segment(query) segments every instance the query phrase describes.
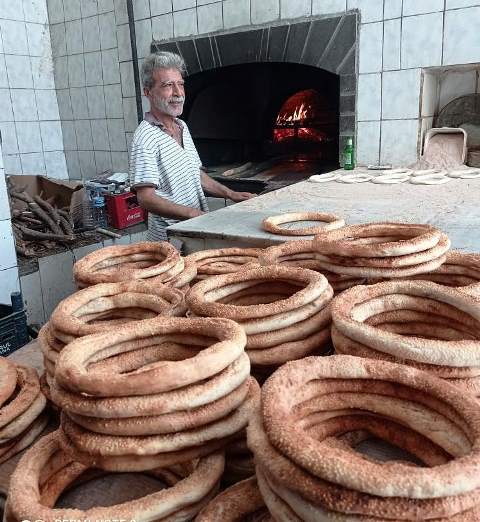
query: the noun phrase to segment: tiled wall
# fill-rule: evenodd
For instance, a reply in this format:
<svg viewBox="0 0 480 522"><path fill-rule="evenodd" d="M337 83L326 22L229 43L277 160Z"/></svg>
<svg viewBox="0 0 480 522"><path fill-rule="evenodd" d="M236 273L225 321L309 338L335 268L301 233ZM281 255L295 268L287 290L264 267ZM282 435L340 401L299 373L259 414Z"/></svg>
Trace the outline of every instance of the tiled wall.
<svg viewBox="0 0 480 522"><path fill-rule="evenodd" d="M0 128L2 139L4 168L7 174L44 174L56 178L66 178L67 174L63 149L62 132L54 83L46 0L1 0L0 5Z"/></svg>
<svg viewBox="0 0 480 522"><path fill-rule="evenodd" d="M434 111L441 107L421 97L421 82L431 82L432 78L422 74L422 69L443 66L446 70L441 74L445 80L444 85L450 85L450 80L446 80L449 66L453 65L480 62L480 40L477 29L480 19L480 3L476 0L363 0L348 1L349 7L358 5L362 13L360 40L358 100L358 159L360 163L392 163L397 166L413 163L421 150L423 133L431 124ZM457 96L464 94L465 85L463 81Z"/></svg>
<svg viewBox="0 0 480 522"><path fill-rule="evenodd" d="M5 175L2 157L2 148L0 144L0 304L10 304L10 293L19 289L19 282L17 266L17 260L11 225L11 217L5 181Z"/></svg>
<svg viewBox="0 0 480 522"><path fill-rule="evenodd" d="M68 171L70 179L89 179L108 169L124 172L128 167L128 161L126 131L134 130L137 124L136 112L132 113L130 105L134 91L133 77L128 65L121 63L130 57L130 44L125 3L111 0L47 0L49 16L56 86Z"/></svg>

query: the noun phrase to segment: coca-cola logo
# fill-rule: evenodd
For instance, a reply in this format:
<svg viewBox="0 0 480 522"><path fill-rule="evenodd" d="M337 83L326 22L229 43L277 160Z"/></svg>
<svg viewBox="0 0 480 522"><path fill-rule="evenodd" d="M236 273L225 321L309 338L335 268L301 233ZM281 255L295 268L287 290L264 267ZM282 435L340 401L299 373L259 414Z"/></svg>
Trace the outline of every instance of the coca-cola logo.
<svg viewBox="0 0 480 522"><path fill-rule="evenodd" d="M127 221L134 219L142 217L141 216L141 212L137 212L137 213L127 215Z"/></svg>

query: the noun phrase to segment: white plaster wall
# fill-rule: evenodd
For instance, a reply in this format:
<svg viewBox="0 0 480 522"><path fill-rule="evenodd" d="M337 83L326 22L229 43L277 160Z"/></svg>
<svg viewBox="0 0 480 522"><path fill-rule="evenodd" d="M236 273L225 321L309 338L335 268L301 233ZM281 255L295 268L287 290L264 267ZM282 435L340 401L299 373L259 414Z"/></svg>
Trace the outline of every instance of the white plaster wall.
<svg viewBox="0 0 480 522"><path fill-rule="evenodd" d="M42 174L54 178L68 178L63 145L62 132L55 89L49 27L46 0L0 0L0 130L2 138L4 167L6 174Z"/></svg>

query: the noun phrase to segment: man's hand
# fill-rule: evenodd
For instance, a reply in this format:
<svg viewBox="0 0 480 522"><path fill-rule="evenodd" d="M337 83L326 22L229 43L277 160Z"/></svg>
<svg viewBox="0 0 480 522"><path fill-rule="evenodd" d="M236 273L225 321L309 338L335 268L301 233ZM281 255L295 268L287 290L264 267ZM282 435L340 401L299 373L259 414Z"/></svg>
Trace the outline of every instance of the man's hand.
<svg viewBox="0 0 480 522"><path fill-rule="evenodd" d="M252 198L256 196L257 195L252 193L246 192L240 192L230 191L232 192L228 195L228 199L230 199L235 202L239 202L247 200Z"/></svg>
<svg viewBox="0 0 480 522"><path fill-rule="evenodd" d="M205 214L205 212L199 209L190 207L190 209L188 219L191 219L199 216Z"/></svg>

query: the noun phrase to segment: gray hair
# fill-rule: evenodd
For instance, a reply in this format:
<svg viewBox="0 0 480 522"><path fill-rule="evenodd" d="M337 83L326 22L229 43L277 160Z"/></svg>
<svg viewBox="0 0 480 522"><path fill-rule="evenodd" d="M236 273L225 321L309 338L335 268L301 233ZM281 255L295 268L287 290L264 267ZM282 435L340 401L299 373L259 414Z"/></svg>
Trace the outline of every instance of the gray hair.
<svg viewBox="0 0 480 522"><path fill-rule="evenodd" d="M149 89L153 87L155 82L153 75L154 71L161 69L177 69L183 76L186 71L186 66L184 60L180 55L170 52L165 51L152 54L145 58L141 68L141 78L143 87Z"/></svg>

